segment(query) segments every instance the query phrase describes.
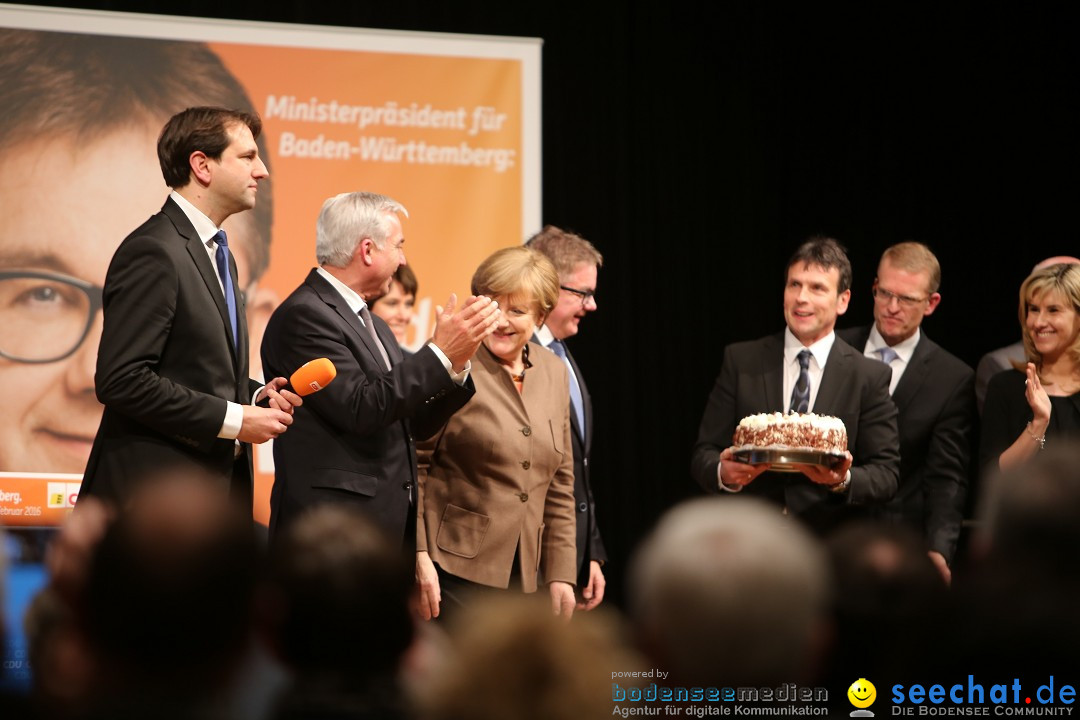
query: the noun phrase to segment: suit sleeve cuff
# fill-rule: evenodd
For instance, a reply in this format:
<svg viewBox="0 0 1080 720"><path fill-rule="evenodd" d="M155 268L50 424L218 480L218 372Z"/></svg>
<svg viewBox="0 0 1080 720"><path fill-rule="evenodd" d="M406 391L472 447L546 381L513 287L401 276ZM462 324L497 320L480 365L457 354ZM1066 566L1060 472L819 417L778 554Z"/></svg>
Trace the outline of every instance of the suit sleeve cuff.
<svg viewBox="0 0 1080 720"><path fill-rule="evenodd" d="M233 402L228 401L225 417L218 435L219 438L235 440L238 436L243 423L243 406Z"/></svg>
<svg viewBox="0 0 1080 720"><path fill-rule="evenodd" d="M455 384L459 386L464 386L471 369L471 360L467 361L463 370L459 373L454 372L450 361L446 355L433 343L429 342L427 345L434 353L448 373Z"/></svg>

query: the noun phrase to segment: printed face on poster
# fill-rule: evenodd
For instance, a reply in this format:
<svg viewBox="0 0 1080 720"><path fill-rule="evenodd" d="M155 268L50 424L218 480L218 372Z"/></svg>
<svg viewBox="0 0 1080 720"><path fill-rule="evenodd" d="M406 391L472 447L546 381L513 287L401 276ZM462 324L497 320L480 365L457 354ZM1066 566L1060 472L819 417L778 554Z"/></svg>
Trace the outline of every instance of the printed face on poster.
<svg viewBox="0 0 1080 720"><path fill-rule="evenodd" d="M0 10L0 98L8 109L0 123L0 305L0 380L8 390L8 418L0 429L0 522L15 525L56 525L71 509L102 410L94 394L93 379L101 322L101 290L111 256L125 235L159 209L168 193L156 159L156 137L167 118L184 107L207 103L254 110L264 119L260 147L271 176L260 184L257 209L230 218L225 225L237 262L250 327L252 376L259 377L258 349L267 318L315 264L315 220L325 198L360 189L389 195L407 207L405 257L418 278L417 314L406 336L406 347L416 348L432 333L435 309L453 292L465 297L473 270L492 250L518 243L539 228L539 41L508 38L479 38L195 20L6 6ZM257 447L256 518L266 522L274 466L269 445Z"/></svg>

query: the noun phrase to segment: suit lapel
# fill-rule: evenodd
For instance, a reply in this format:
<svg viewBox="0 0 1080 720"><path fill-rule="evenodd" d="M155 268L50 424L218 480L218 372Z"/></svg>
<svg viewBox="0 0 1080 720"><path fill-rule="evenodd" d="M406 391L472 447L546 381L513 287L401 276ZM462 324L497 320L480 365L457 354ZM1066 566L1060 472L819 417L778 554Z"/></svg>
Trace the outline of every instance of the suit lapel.
<svg viewBox="0 0 1080 720"><path fill-rule="evenodd" d="M592 409L591 398L589 394L580 369L565 343L563 347L566 347L567 359L574 372L581 393L585 426L584 430L580 427L571 402L570 415L571 428L583 445L586 456L590 454L592 433ZM534 335L529 343L548 350Z"/></svg>
<svg viewBox="0 0 1080 720"><path fill-rule="evenodd" d="M844 340L855 350L859 353L863 354L870 335L871 325L837 331L837 336Z"/></svg>
<svg viewBox="0 0 1080 720"><path fill-rule="evenodd" d="M206 286L218 310L222 325L235 365L241 355L238 351L238 343L234 343L228 309L216 268L210 260L206 245L200 239L190 221L176 203L169 198L162 209L163 214L169 217L178 233L186 239L186 248ZM230 254L230 271L235 292L239 291L234 258ZM238 315L238 332L243 326L242 310L243 305L238 295L235 299ZM239 348L246 352L246 348Z"/></svg>
<svg viewBox="0 0 1080 720"><path fill-rule="evenodd" d="M829 414L818 411L820 409L827 409L835 406L836 399L853 369L855 351L840 338L836 337L827 359L820 386L814 404L813 412L820 414Z"/></svg>
<svg viewBox="0 0 1080 720"><path fill-rule="evenodd" d="M589 395L579 367L567 347L567 359L575 375L582 398L583 412L585 428L580 428L578 423L576 414L571 406L570 420L572 428L582 442L587 456L591 445L592 426L591 407L591 400Z"/></svg>
<svg viewBox="0 0 1080 720"><path fill-rule="evenodd" d="M522 393L518 393L514 382L498 360L485 345L481 344L473 358L474 368L478 363L490 377L491 381L510 390L505 393L505 397L509 398L510 412L518 418L528 420L526 397L531 398L532 394L539 391L536 387L538 377L532 369L526 370L526 377ZM481 392L478 384L476 392ZM547 351L541 348L540 352Z"/></svg>
<svg viewBox="0 0 1080 720"><path fill-rule="evenodd" d="M762 354L759 360L764 371L762 375L763 386L762 386L767 408L784 412L788 409L788 403L783 397L784 350L783 345L783 334L768 337L762 347Z"/></svg>
<svg viewBox="0 0 1080 720"><path fill-rule="evenodd" d="M382 368L384 364L381 354L374 341L362 324L359 315L353 312L346 301L336 289L318 273L316 269L312 269L305 281L327 305L333 309L354 331L359 339L371 356L371 360L377 368ZM394 356L387 346L387 352L393 360ZM378 333L378 323L375 329Z"/></svg>
<svg viewBox="0 0 1080 720"><path fill-rule="evenodd" d="M531 350L530 360L533 366L526 370L525 379L520 399L525 416L531 425L533 417L542 418L549 414L545 411L552 399L551 389L555 386L554 378L550 376L548 371L551 365L543 362L535 356L541 353L549 353L562 366L562 361L550 351L545 348L541 350ZM501 373L513 384L508 375L500 366ZM571 406L569 413L572 426L574 413ZM569 393L566 398L569 405ZM515 388L514 394L518 395Z"/></svg>
<svg viewBox="0 0 1080 720"><path fill-rule="evenodd" d="M925 380L928 374L933 353L937 346L923 333L902 376L899 381L893 394L893 399L898 408L902 412L915 396Z"/></svg>

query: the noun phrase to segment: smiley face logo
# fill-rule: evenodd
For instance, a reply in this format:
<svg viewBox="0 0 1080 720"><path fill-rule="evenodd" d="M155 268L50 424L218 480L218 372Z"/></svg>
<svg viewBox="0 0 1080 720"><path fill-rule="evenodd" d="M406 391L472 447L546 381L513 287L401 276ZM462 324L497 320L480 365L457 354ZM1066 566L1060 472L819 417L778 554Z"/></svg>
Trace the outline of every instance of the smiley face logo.
<svg viewBox="0 0 1080 720"><path fill-rule="evenodd" d="M849 700L854 707L862 709L868 707L873 704L876 698L876 689L874 685L864 678L860 678L850 686L847 693Z"/></svg>

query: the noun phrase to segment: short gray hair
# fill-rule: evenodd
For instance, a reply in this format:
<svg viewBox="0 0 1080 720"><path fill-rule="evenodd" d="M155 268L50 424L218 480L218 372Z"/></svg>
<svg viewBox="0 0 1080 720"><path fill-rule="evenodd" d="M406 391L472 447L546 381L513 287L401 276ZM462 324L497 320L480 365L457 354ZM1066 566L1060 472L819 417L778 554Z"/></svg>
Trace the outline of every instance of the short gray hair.
<svg viewBox="0 0 1080 720"><path fill-rule="evenodd" d="M408 218L408 212L404 206L387 196L368 192L352 192L340 194L325 201L320 212L317 222L316 258L319 264L343 267L348 265L361 239L369 236L381 249L390 233L388 218L390 213L400 213Z"/></svg>
<svg viewBox="0 0 1080 720"><path fill-rule="evenodd" d="M763 685L803 676L811 663L817 638L826 615L831 581L826 556L818 541L792 518L783 516L778 509L756 498L713 497L689 501L668 511L638 551L631 568L632 614L647 649L682 683L712 683L716 678Z"/></svg>

